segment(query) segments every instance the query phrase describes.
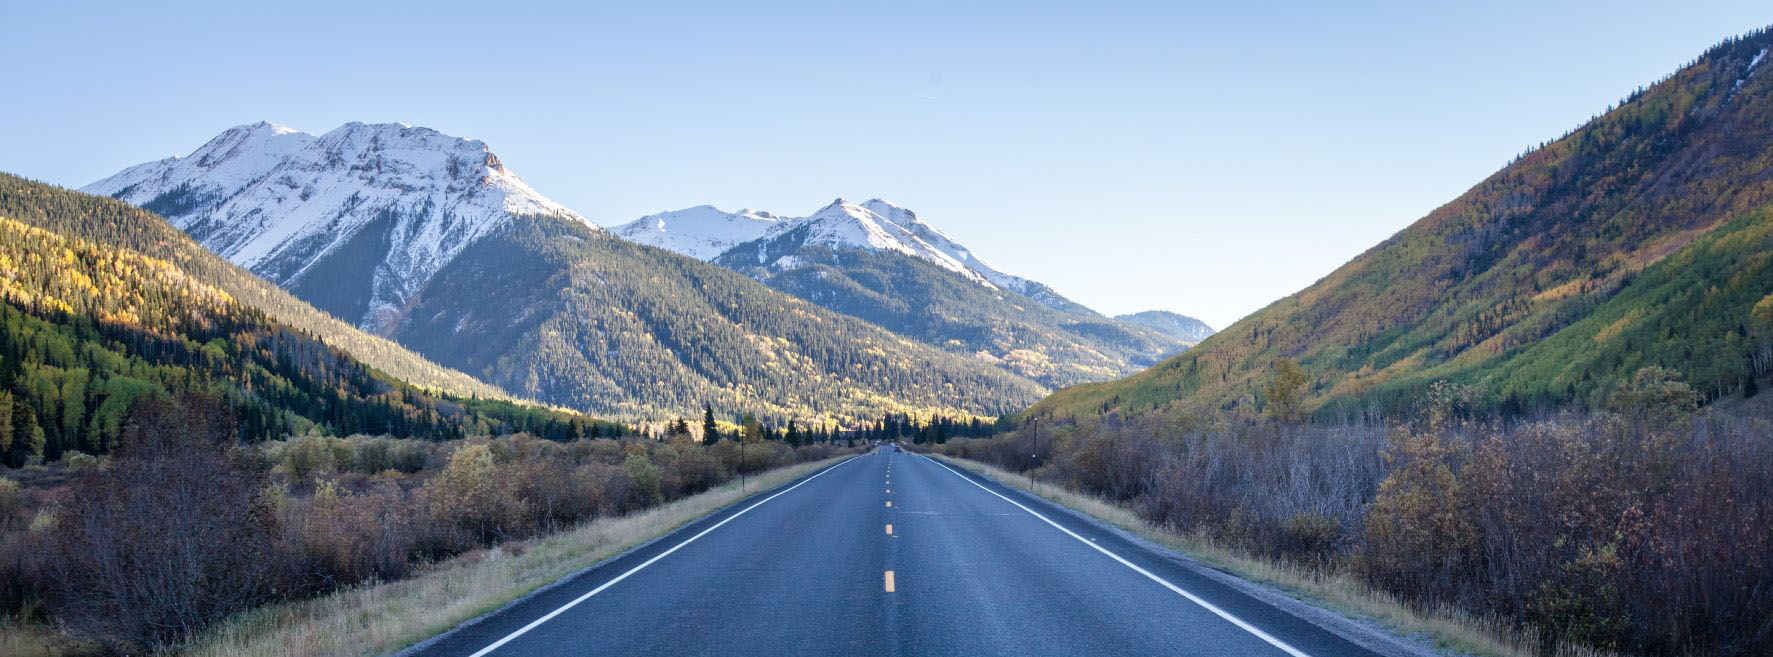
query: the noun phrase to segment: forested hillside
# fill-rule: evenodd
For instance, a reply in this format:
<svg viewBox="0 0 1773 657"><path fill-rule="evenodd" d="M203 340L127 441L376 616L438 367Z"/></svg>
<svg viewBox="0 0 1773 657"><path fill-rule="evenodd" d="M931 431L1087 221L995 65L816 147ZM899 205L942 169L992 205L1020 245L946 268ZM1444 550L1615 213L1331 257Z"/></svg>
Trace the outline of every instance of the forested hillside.
<svg viewBox="0 0 1773 657"><path fill-rule="evenodd" d="M1571 403L1592 405L1640 367L1658 365L1677 370L1708 399L1757 391L1773 352L1773 209L1773 75L1764 61L1773 35L1762 31L1715 46L1696 61L1571 133L1531 151L1471 190L1307 288L1269 306L1202 342L1198 347L1126 380L1062 390L1032 409L1039 416L1089 415L1112 411L1257 412L1268 408L1271 373L1282 358L1301 365L1303 410L1328 416L1408 408L1431 381L1448 380L1476 385L1486 408L1519 411Z"/></svg>
<svg viewBox="0 0 1773 657"><path fill-rule="evenodd" d="M499 400L451 398L424 391L378 371L304 331L284 325L167 260L61 235L0 216L0 383L0 459L13 467L38 459L58 459L67 451L110 452L129 431L130 409L142 399L219 399L237 421L237 438L247 441L285 436L314 427L335 434L363 433L439 439L523 430L560 439L621 432L621 427L566 413Z"/></svg>
<svg viewBox="0 0 1773 657"><path fill-rule="evenodd" d="M391 336L409 347L520 394L602 414L665 418L697 415L708 405L725 418L750 411L779 425L789 419L871 420L891 413L993 415L1025 407L1045 391L1041 386L973 356L949 354L773 291L737 273L661 249L626 242L578 223L549 217L523 217L465 249L417 294Z"/></svg>
<svg viewBox="0 0 1773 657"><path fill-rule="evenodd" d="M196 280L219 289L246 305L263 310L279 323L317 335L329 345L339 347L374 368L415 385L459 395L503 399L509 396L502 390L454 370L438 366L388 340L369 335L318 310L281 289L212 254L154 214L119 201L83 194L0 172L0 215L62 235L134 252L170 263Z"/></svg>
<svg viewBox="0 0 1773 657"><path fill-rule="evenodd" d="M1046 385L1056 387L1120 376L1184 349L1183 343L1146 328L1105 318L1086 309L1060 310L1010 290L987 287L927 261L888 250L871 250L796 243L791 233L739 246L712 261L747 274L778 290L839 313L857 317L894 332L956 354L975 357ZM787 252L757 256L755 250L774 246L790 248ZM777 265L792 257L792 266Z"/></svg>

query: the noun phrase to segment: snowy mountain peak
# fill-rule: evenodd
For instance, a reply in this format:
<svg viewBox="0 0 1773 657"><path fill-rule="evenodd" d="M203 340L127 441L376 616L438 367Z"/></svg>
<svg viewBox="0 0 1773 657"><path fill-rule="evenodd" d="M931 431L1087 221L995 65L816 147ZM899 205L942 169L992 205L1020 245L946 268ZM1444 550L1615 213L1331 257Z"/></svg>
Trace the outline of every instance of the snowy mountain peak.
<svg viewBox="0 0 1773 657"><path fill-rule="evenodd" d="M893 223L904 227L921 241L959 263L993 285L1017 292L1056 307L1075 305L1041 284L999 271L975 255L971 250L957 242L932 225L920 219L914 211L882 199L876 198L861 204L864 208Z"/></svg>
<svg viewBox="0 0 1773 657"><path fill-rule="evenodd" d="M996 270L968 249L922 219L913 210L877 197L858 204L840 196L806 217L794 218L747 210L731 214L707 205L651 215L617 227L612 231L628 240L661 247L704 260L715 260L738 245L757 240L766 240L747 247L745 260L780 270L791 269L805 263L802 259L783 256L804 245L890 251L922 259L962 275L989 288L1006 288L1057 309L1094 314L1041 284ZM798 239L798 244L782 243Z"/></svg>
<svg viewBox="0 0 1773 657"><path fill-rule="evenodd" d="M774 214L746 209L735 212L726 212L709 204L690 208L653 214L613 228L612 232L620 237L635 242L663 248L703 260L709 260L738 244L755 239L786 219Z"/></svg>
<svg viewBox="0 0 1773 657"><path fill-rule="evenodd" d="M900 223L869 208L840 198L806 218L795 222L787 222L772 229L767 237L792 234L800 236L803 244L809 244L891 251L922 259L963 275L989 287L994 285L988 279L942 248L925 240L924 235L935 234L933 230L919 230L921 223ZM915 218L907 211L879 201L881 207L890 211L901 221Z"/></svg>
<svg viewBox="0 0 1773 657"><path fill-rule="evenodd" d="M82 188L85 192L109 195L159 213L213 251L287 288L324 275L334 286L338 267L365 268L360 292L338 292L353 301L319 305L375 331L388 327L409 297L465 247L517 216L551 216L591 225L578 214L536 192L503 165L484 143L400 123L348 123L317 137L266 121L230 128L189 154L135 166ZM349 252L350 262L329 258ZM373 257L373 267L361 263Z"/></svg>

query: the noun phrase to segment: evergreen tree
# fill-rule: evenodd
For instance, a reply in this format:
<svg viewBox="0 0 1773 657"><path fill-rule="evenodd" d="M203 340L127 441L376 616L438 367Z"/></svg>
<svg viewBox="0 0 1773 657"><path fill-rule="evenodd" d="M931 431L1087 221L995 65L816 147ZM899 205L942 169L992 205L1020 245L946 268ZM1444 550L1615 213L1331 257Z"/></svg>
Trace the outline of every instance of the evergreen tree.
<svg viewBox="0 0 1773 657"><path fill-rule="evenodd" d="M703 427L703 441L705 445L712 445L718 442L721 438L711 405L704 405Z"/></svg>
<svg viewBox="0 0 1773 657"><path fill-rule="evenodd" d="M4 457L11 449L14 434L12 417L14 411L13 396L10 391L0 392L0 457Z"/></svg>
<svg viewBox="0 0 1773 657"><path fill-rule="evenodd" d="M34 457L42 458L45 437L43 429L39 424L34 409L22 399L15 397L13 417L13 438L11 447L5 455L8 465L15 467L23 466Z"/></svg>

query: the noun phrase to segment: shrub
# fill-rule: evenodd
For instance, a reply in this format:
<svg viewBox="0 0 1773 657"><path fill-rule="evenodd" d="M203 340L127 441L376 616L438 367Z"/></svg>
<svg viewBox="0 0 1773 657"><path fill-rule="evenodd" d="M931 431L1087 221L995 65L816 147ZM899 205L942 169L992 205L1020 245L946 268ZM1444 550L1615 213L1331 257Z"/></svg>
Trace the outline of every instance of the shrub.
<svg viewBox="0 0 1773 657"><path fill-rule="evenodd" d="M72 471L76 473L82 473L100 467L100 461L99 457L77 451L70 450L64 454L63 459L67 467Z"/></svg>
<svg viewBox="0 0 1773 657"><path fill-rule="evenodd" d="M1610 395L1607 404L1608 409L1632 418L1637 424L1659 429L1691 415L1698 405L1700 396L1682 380L1679 372L1658 366L1644 367L1633 374L1630 381Z"/></svg>
<svg viewBox="0 0 1773 657"><path fill-rule="evenodd" d="M353 493L323 480L310 498L287 506L282 513L294 575L305 590L320 593L364 581L398 579L410 571L412 558L422 551L422 533L430 523L426 522L426 510L395 486L387 484L375 487L365 493Z"/></svg>
<svg viewBox="0 0 1773 657"><path fill-rule="evenodd" d="M1418 434L1399 430L1396 443L1384 455L1394 468L1381 484L1366 517L1365 541L1359 565L1369 579L1388 589L1419 596L1446 589L1467 568L1467 554L1476 538L1466 497L1450 463L1450 447L1435 433Z"/></svg>
<svg viewBox="0 0 1773 657"><path fill-rule="evenodd" d="M265 485L252 461L228 446L235 434L224 411L212 401L192 397L176 405L148 396L133 409L130 432L112 467L82 475L81 494L73 498L55 524L51 541L58 558L50 565L56 593L51 599L56 617L68 627L123 653L181 639L216 620L269 599L277 587L276 563L265 554L277 535L276 519L258 498Z"/></svg>
<svg viewBox="0 0 1773 657"><path fill-rule="evenodd" d="M662 486L663 475L661 469L644 454L632 454L625 459L623 467L632 483L631 494L635 496L634 507L643 507L659 503L663 499Z"/></svg>
<svg viewBox="0 0 1773 657"><path fill-rule="evenodd" d="M368 474L375 474L394 468L393 447L394 441L385 437L372 437L354 436L348 439L352 447L350 466L353 471Z"/></svg>
<svg viewBox="0 0 1773 657"><path fill-rule="evenodd" d="M507 478L502 475L489 446L483 443L463 445L452 453L447 466L424 486L432 517L439 521L459 527L480 541L489 542L500 540L520 529L518 520L522 515L522 503L514 494Z"/></svg>

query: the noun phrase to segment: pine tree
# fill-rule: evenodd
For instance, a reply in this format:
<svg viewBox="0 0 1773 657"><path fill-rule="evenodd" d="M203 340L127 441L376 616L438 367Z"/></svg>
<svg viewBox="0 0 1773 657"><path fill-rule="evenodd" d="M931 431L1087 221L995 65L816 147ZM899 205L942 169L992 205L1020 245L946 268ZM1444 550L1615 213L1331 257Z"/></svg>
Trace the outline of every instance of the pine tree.
<svg viewBox="0 0 1773 657"><path fill-rule="evenodd" d="M30 462L32 457L41 458L45 439L43 430L39 424L34 409L21 400L15 400L13 419L13 438L11 447L6 456L7 462L15 468Z"/></svg>
<svg viewBox="0 0 1773 657"><path fill-rule="evenodd" d="M721 436L716 422L714 416L711 405L704 405L703 430L703 443L706 445L712 445L720 440Z"/></svg>

